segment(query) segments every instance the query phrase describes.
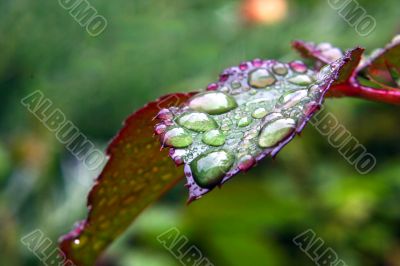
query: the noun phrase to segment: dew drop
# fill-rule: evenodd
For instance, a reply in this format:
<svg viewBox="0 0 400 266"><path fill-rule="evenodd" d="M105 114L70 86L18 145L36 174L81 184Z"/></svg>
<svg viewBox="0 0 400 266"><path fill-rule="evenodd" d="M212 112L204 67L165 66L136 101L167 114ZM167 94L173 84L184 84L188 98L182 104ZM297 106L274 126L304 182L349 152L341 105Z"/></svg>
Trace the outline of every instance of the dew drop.
<svg viewBox="0 0 400 266"><path fill-rule="evenodd" d="M261 67L263 63L262 59L257 58L253 60L252 61L253 66L257 67Z"/></svg>
<svg viewBox="0 0 400 266"><path fill-rule="evenodd" d="M249 81L248 81L251 86L257 88L264 88L271 85L275 83L276 79L265 69L264 68L260 68L253 71L249 74Z"/></svg>
<svg viewBox="0 0 400 266"><path fill-rule="evenodd" d="M163 108L165 109L161 109L157 115L157 118L164 121L168 120L172 120L173 119L173 115L171 111L169 109Z"/></svg>
<svg viewBox="0 0 400 266"><path fill-rule="evenodd" d="M203 142L208 145L215 146L220 146L224 144L225 142L225 136L220 130L216 129L212 130L211 130L203 134L202 139Z"/></svg>
<svg viewBox="0 0 400 266"><path fill-rule="evenodd" d="M281 63L276 63L278 64L273 65L272 69L275 74L280 75L282 76L287 74L288 72L288 70L285 65Z"/></svg>
<svg viewBox="0 0 400 266"><path fill-rule="evenodd" d="M238 162L238 168L243 171L246 171L252 167L255 163L256 162L254 157L251 155L243 155L245 156L241 156Z"/></svg>
<svg viewBox="0 0 400 266"><path fill-rule="evenodd" d="M277 144L292 132L295 126L296 125L294 120L292 119L280 119L266 125L262 130L259 136L258 143L259 146L263 148L268 148L273 147Z"/></svg>
<svg viewBox="0 0 400 266"><path fill-rule="evenodd" d="M165 131L167 127L165 124L157 124L154 129L155 134L159 135L165 132Z"/></svg>
<svg viewBox="0 0 400 266"><path fill-rule="evenodd" d="M253 111L252 116L254 118L259 119L263 118L267 113L267 110L266 109L261 107L262 108L258 108Z"/></svg>
<svg viewBox="0 0 400 266"><path fill-rule="evenodd" d="M257 94L257 90L253 89L252 88L249 92L250 95L254 95Z"/></svg>
<svg viewBox="0 0 400 266"><path fill-rule="evenodd" d="M212 83L208 85L207 88L208 91L214 91L218 89L218 84L214 83Z"/></svg>
<svg viewBox="0 0 400 266"><path fill-rule="evenodd" d="M245 127L249 125L252 121L252 119L251 118L246 116L247 117L244 117L240 118L238 122L237 123L238 126L241 127Z"/></svg>
<svg viewBox="0 0 400 266"><path fill-rule="evenodd" d="M164 144L168 146L179 148L181 148L189 146L192 142L192 137L188 131L183 128L179 127L174 127L165 132L163 139Z"/></svg>
<svg viewBox="0 0 400 266"><path fill-rule="evenodd" d="M301 61L293 61L289 63L289 64L293 71L300 73L305 73L307 70L307 66Z"/></svg>
<svg viewBox="0 0 400 266"><path fill-rule="evenodd" d="M221 92L213 91L203 93L195 96L189 100L189 107L194 110L199 111L205 112L209 114L220 114L225 113L237 107L238 105L233 97Z"/></svg>
<svg viewBox="0 0 400 266"><path fill-rule="evenodd" d="M239 65L239 69L243 71L248 69L248 63L247 62L243 62Z"/></svg>
<svg viewBox="0 0 400 266"><path fill-rule="evenodd" d="M190 163L190 167L193 175L194 180L197 184L199 186L203 188L211 188L219 184L222 180L226 172L230 169L233 164L234 160L234 156L231 154L223 150L203 154L199 156Z"/></svg>
<svg viewBox="0 0 400 266"><path fill-rule="evenodd" d="M302 86L311 84L313 81L310 76L306 75L298 75L293 77L292 77L288 79L289 82L296 85L300 85Z"/></svg>
<svg viewBox="0 0 400 266"><path fill-rule="evenodd" d="M237 89L241 87L241 83L238 81L233 81L231 82L231 86L233 89Z"/></svg>
<svg viewBox="0 0 400 266"><path fill-rule="evenodd" d="M204 132L218 127L218 125L216 121L211 117L207 114L198 112L190 112L192 113L188 113L184 114L177 118L177 123L182 126L188 129L198 132Z"/></svg>
<svg viewBox="0 0 400 266"><path fill-rule="evenodd" d="M292 107L300 102L308 96L308 91L306 90L296 90L298 91L291 92L286 94L281 97L279 101L280 101L282 105L281 108L288 108Z"/></svg>

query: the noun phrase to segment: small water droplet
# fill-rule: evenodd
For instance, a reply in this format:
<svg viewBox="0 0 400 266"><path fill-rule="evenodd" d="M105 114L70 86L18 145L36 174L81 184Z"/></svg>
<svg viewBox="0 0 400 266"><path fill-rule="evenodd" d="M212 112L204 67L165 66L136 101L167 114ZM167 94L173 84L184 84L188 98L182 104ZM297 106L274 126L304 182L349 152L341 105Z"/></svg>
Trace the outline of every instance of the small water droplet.
<svg viewBox="0 0 400 266"><path fill-rule="evenodd" d="M299 75L292 77L288 79L289 82L293 84L303 86L311 84L313 81L310 76L306 75Z"/></svg>
<svg viewBox="0 0 400 266"><path fill-rule="evenodd" d="M188 129L198 132L204 132L218 127L218 125L216 121L211 117L207 114L198 112L190 112L192 113L188 113L184 114L177 118L177 123L182 126Z"/></svg>
<svg viewBox="0 0 400 266"><path fill-rule="evenodd" d="M260 107L260 108L255 109L252 114L252 117L258 119L260 119L264 117L265 115L266 117L267 111L265 108Z"/></svg>
<svg viewBox="0 0 400 266"><path fill-rule="evenodd" d="M281 108L287 109L288 108L292 107L297 104L299 103L308 96L308 91L306 90L298 90L296 91L287 93L283 95L282 96L279 101L282 103Z"/></svg>
<svg viewBox="0 0 400 266"><path fill-rule="evenodd" d="M286 66L282 63L277 63L273 65L272 69L275 74L280 75L282 76L287 74L288 72L288 70Z"/></svg>
<svg viewBox="0 0 400 266"><path fill-rule="evenodd" d="M238 106L235 99L231 96L221 92L214 91L210 91L205 93L199 94L195 96L189 100L189 107L194 110L198 111L202 111L211 114L220 114L225 113L231 110L236 108Z"/></svg>
<svg viewBox="0 0 400 266"><path fill-rule="evenodd" d="M269 73L267 69L261 68L260 68L253 71L249 74L249 81L248 81L251 86L257 88L264 88L271 85L275 83L276 79Z"/></svg>
<svg viewBox="0 0 400 266"><path fill-rule="evenodd" d="M168 146L179 148L181 148L189 146L192 142L192 137L188 131L183 128L179 127L169 128L165 133L163 139L163 143Z"/></svg>
<svg viewBox="0 0 400 266"><path fill-rule="evenodd" d="M222 180L225 174L231 167L234 161L234 156L231 154L223 150L215 151L201 155L199 156L190 163L190 168L192 172L193 178L197 185L203 188L211 188L219 184Z"/></svg>
<svg viewBox="0 0 400 266"><path fill-rule="evenodd" d="M263 63L263 60L262 60L258 58L257 58L253 60L252 61L253 66L257 67L261 67Z"/></svg>
<svg viewBox="0 0 400 266"><path fill-rule="evenodd" d="M257 94L257 90L253 89L252 88L249 92L250 95L254 95Z"/></svg>
<svg viewBox="0 0 400 266"><path fill-rule="evenodd" d="M173 119L173 115L171 111L169 109L163 108L165 109L162 109L158 112L157 117L157 118L161 120L166 121L166 120L169 121Z"/></svg>
<svg viewBox="0 0 400 266"><path fill-rule="evenodd" d="M255 163L256 162L255 158L251 155L243 155L245 156L241 156L238 162L238 168L243 171L246 171L250 169Z"/></svg>
<svg viewBox="0 0 400 266"><path fill-rule="evenodd" d="M203 133L202 140L205 144L213 146L220 146L224 144L225 142L225 136L220 130L216 129Z"/></svg>
<svg viewBox="0 0 400 266"><path fill-rule="evenodd" d="M221 92L228 93L230 92L230 88L226 86L223 86L220 90Z"/></svg>
<svg viewBox="0 0 400 266"><path fill-rule="evenodd" d="M214 83L212 83L208 85L207 88L208 91L214 91L218 89L218 84Z"/></svg>
<svg viewBox="0 0 400 266"><path fill-rule="evenodd" d="M231 82L231 86L233 89L237 89L241 87L241 82L237 81L233 81Z"/></svg>
<svg viewBox="0 0 400 266"><path fill-rule="evenodd" d="M252 119L251 118L246 116L247 117L244 117L240 118L237 124L240 127L245 127L249 125L252 121Z"/></svg>
<svg viewBox="0 0 400 266"><path fill-rule="evenodd" d="M239 65L239 69L243 71L248 69L248 63L247 62L243 62Z"/></svg>
<svg viewBox="0 0 400 266"><path fill-rule="evenodd" d="M229 74L224 74L226 73L222 74L221 73L219 80L220 82L224 82L228 80L229 76Z"/></svg>
<svg viewBox="0 0 400 266"><path fill-rule="evenodd" d="M271 123L266 125L262 130L259 136L258 143L259 146L263 148L268 148L273 147L276 145L292 132L296 124L294 120L292 119L282 119L274 121Z"/></svg>
<svg viewBox="0 0 400 266"><path fill-rule="evenodd" d="M165 131L167 127L165 124L157 124L154 129L155 134L159 135L165 132Z"/></svg>
<svg viewBox="0 0 400 266"><path fill-rule="evenodd" d="M305 73L307 70L308 69L306 65L301 61L293 61L289 63L289 64L293 71L300 73Z"/></svg>

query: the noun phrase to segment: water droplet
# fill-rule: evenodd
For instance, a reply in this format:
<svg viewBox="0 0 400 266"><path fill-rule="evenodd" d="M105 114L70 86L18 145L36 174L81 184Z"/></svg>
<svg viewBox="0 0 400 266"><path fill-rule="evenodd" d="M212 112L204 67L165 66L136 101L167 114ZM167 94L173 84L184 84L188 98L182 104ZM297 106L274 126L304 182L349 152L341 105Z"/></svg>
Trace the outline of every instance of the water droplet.
<svg viewBox="0 0 400 266"><path fill-rule="evenodd" d="M265 69L264 68L260 68L253 71L249 74L249 81L248 81L251 86L257 88L264 88L271 85L275 83L276 79Z"/></svg>
<svg viewBox="0 0 400 266"><path fill-rule="evenodd" d="M229 74L224 74L226 73L222 74L221 73L219 80L220 82L224 82L228 80L229 76Z"/></svg>
<svg viewBox="0 0 400 266"><path fill-rule="evenodd" d="M253 60L252 61L253 66L257 67L261 67L263 63L263 60L262 60L258 58L257 58Z"/></svg>
<svg viewBox="0 0 400 266"><path fill-rule="evenodd" d="M159 135L165 132L165 131L167 127L165 124L157 124L154 129L155 134Z"/></svg>
<svg viewBox="0 0 400 266"><path fill-rule="evenodd" d="M254 110L252 114L252 117L257 119L261 119L262 118L267 114L267 110L264 108L258 108Z"/></svg>
<svg viewBox="0 0 400 266"><path fill-rule="evenodd" d="M252 119L251 118L246 116L247 117L244 117L240 118L237 124L240 127L245 127L249 125L252 121Z"/></svg>
<svg viewBox="0 0 400 266"><path fill-rule="evenodd" d="M247 62L243 62L239 65L239 69L243 71L247 69L248 69L248 63Z"/></svg>
<svg viewBox="0 0 400 266"><path fill-rule="evenodd" d="M250 95L254 95L257 94L257 90L253 89L252 88L249 92Z"/></svg>
<svg viewBox="0 0 400 266"><path fill-rule="evenodd" d="M214 91L218 89L218 84L214 83L212 83L208 85L207 88L208 91Z"/></svg>
<svg viewBox="0 0 400 266"><path fill-rule="evenodd" d="M211 188L219 184L223 178L225 174L231 167L234 161L234 156L231 154L223 150L219 150L221 151L216 151L205 154L199 156L190 163L190 167L193 175L194 180L197 184L199 186L203 188Z"/></svg>
<svg viewBox="0 0 400 266"><path fill-rule="evenodd" d="M188 113L184 114L177 118L177 123L182 126L188 129L199 132L204 132L218 127L218 125L216 121L211 117L207 114L198 112L190 112L192 113Z"/></svg>
<svg viewBox="0 0 400 266"><path fill-rule="evenodd" d="M225 142L225 136L220 130L216 129L212 130L211 130L203 134L202 139L203 142L208 145L215 146L220 146L224 144Z"/></svg>
<svg viewBox="0 0 400 266"><path fill-rule="evenodd" d="M282 75L282 76L287 74L288 72L288 70L284 64L280 63L275 63L277 64L273 65L272 69L274 73L278 75Z"/></svg>
<svg viewBox="0 0 400 266"><path fill-rule="evenodd" d="M223 86L220 90L221 92L228 93L230 92L230 88L226 86Z"/></svg>
<svg viewBox="0 0 400 266"><path fill-rule="evenodd" d="M173 115L171 111L169 109L163 108L165 109L161 109L157 115L157 118L164 121L168 120L172 120L173 119Z"/></svg>
<svg viewBox="0 0 400 266"><path fill-rule="evenodd" d="M271 123L266 125L262 130L259 136L258 143L259 146L263 148L268 148L273 147L276 145L292 132L295 126L296 125L294 120L292 119L281 119L279 120L274 121Z"/></svg>
<svg viewBox="0 0 400 266"><path fill-rule="evenodd" d="M190 99L189 103L189 107L194 110L198 111L202 111L211 114L220 114L225 113L237 107L238 105L233 97L221 92L211 91L205 93L199 94Z"/></svg>
<svg viewBox="0 0 400 266"><path fill-rule="evenodd" d="M181 148L189 146L192 142L192 137L188 131L183 128L179 127L173 127L175 128L171 128L164 134L163 141L165 145L174 147L179 148Z"/></svg>
<svg viewBox="0 0 400 266"><path fill-rule="evenodd" d="M306 65L301 61L293 61L289 63L289 64L293 71L300 73L305 73L307 70L308 69Z"/></svg>
<svg viewBox="0 0 400 266"><path fill-rule="evenodd" d="M293 84L303 86L311 84L313 81L310 76L306 75L299 75L292 77L288 79L289 82Z"/></svg>
<svg viewBox="0 0 400 266"><path fill-rule="evenodd" d="M233 89L237 89L241 87L241 82L237 81L233 81L231 82L231 86Z"/></svg>
<svg viewBox="0 0 400 266"><path fill-rule="evenodd" d="M247 171L248 170L254 165L256 161L252 155L243 155L245 156L241 156L238 162L238 168L243 171Z"/></svg>
<svg viewBox="0 0 400 266"><path fill-rule="evenodd" d="M306 90L298 90L296 91L287 93L280 98L280 101L282 104L281 108L288 108L292 107L297 104L308 96L308 91Z"/></svg>

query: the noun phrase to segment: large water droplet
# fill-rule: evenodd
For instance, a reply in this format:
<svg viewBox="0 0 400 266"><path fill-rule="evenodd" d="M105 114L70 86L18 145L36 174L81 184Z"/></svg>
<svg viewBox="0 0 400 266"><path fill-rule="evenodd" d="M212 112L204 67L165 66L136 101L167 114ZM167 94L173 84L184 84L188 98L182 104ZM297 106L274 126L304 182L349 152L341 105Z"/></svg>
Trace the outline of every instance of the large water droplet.
<svg viewBox="0 0 400 266"><path fill-rule="evenodd" d="M258 143L260 147L265 148L273 147L281 141L288 135L292 132L296 124L294 120L292 119L280 119L266 125L262 130L259 136Z"/></svg>
<svg viewBox="0 0 400 266"><path fill-rule="evenodd" d="M275 83L276 80L274 76L269 73L268 70L262 68L252 71L249 75L249 83L252 87L259 88L264 88L271 85Z"/></svg>
<svg viewBox="0 0 400 266"><path fill-rule="evenodd" d="M302 86L311 84L313 81L310 76L306 75L298 75L288 79L289 82L296 85L300 85Z"/></svg>
<svg viewBox="0 0 400 266"><path fill-rule="evenodd" d="M192 142L192 137L188 131L183 128L179 127L175 127L171 128L164 134L163 141L165 145L174 147L179 148L181 148L189 146Z"/></svg>
<svg viewBox="0 0 400 266"><path fill-rule="evenodd" d="M190 99L189 103L189 107L194 110L198 111L202 111L211 114L220 114L225 113L237 107L238 105L233 97L221 92L211 91L205 93L199 94Z"/></svg>
<svg viewBox="0 0 400 266"><path fill-rule="evenodd" d="M186 128L195 131L200 132L204 132L218 127L217 123L213 118L208 115L204 113L196 112L192 112L190 113L184 114L177 118L177 123Z"/></svg>
<svg viewBox="0 0 400 266"><path fill-rule="evenodd" d="M220 130L216 129L212 130L211 130L203 134L202 141L206 144L213 146L220 146L224 144L225 142L225 136Z"/></svg>
<svg viewBox="0 0 400 266"><path fill-rule="evenodd" d="M261 107L262 108L258 108L253 111L252 116L254 118L259 119L263 118L267 113L267 110L266 109Z"/></svg>
<svg viewBox="0 0 400 266"><path fill-rule="evenodd" d="M199 156L190 163L190 166L194 180L200 187L205 188L211 188L219 184L223 178L225 174L231 167L234 161L234 156L231 154L223 150L219 150L221 151L216 151L205 154Z"/></svg>

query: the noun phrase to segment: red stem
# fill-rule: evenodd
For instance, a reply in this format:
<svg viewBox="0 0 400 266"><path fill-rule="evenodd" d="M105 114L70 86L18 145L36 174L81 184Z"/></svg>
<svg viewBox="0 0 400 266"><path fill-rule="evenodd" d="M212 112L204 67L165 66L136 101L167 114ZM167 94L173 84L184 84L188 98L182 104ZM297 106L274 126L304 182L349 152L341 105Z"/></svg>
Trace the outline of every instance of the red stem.
<svg viewBox="0 0 400 266"><path fill-rule="evenodd" d="M331 88L329 92L328 97L339 97L344 96L361 98L378 102L400 105L400 89L390 89L392 90L384 89L375 89L362 86L357 84L353 85L350 83L343 83L345 84L335 85Z"/></svg>

